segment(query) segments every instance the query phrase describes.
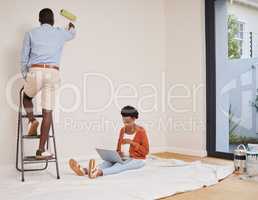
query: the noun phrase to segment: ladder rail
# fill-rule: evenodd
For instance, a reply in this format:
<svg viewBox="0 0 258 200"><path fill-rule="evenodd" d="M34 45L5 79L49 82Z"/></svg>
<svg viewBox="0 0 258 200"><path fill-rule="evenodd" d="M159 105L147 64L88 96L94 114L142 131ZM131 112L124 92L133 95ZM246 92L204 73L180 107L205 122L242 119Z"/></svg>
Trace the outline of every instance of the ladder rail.
<svg viewBox="0 0 258 200"><path fill-rule="evenodd" d="M19 172L20 170L18 169L20 169L18 165L19 161L19 150L20 146L19 148L20 136L20 109L19 107L18 120L17 135L16 151L16 168Z"/></svg>
<svg viewBox="0 0 258 200"><path fill-rule="evenodd" d="M17 135L16 153L16 168L19 172L20 170L20 169L18 165L19 161L19 151L20 145L19 147L20 139L20 133L21 129L20 131L21 125L20 127L21 119L21 110L22 106L21 108L22 104L22 92L24 88L23 86L20 90L19 95L19 103L18 116L18 120Z"/></svg>
<svg viewBox="0 0 258 200"><path fill-rule="evenodd" d="M55 153L56 165L57 179L60 179L59 167L57 155L57 151L56 144L55 135L54 126L53 119L52 117L51 122L52 126L51 127L53 138L54 152Z"/></svg>
<svg viewBox="0 0 258 200"><path fill-rule="evenodd" d="M23 135L23 127L22 118L20 118L20 130L21 138L20 142L21 150L21 168L22 178L22 182L26 181L24 179L24 151L23 153L24 149L24 145L22 137ZM20 91L20 101L19 114L21 117L22 113L22 97L23 87Z"/></svg>

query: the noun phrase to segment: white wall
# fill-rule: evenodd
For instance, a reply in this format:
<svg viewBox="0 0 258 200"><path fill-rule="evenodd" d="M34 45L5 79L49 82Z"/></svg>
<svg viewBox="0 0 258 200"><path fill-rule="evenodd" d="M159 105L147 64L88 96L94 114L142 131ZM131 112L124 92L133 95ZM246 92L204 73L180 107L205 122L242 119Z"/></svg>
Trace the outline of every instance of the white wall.
<svg viewBox="0 0 258 200"><path fill-rule="evenodd" d="M139 108L140 114L139 124L146 127L149 137L152 151L165 150L172 147L184 153L204 154L205 148L205 135L203 127L190 131L167 129L160 126L160 121L165 122L169 118L181 119L182 115L169 111L166 101L168 94L168 88L175 83L184 83L190 88L203 82L205 75L204 52L204 0L199 0L194 3L190 3L186 0L182 1L176 0L171 1L157 0L114 0L106 1L102 0L52 1L17 1L11 0L7 2L1 1L1 26L6 30L0 33L3 39L0 50L0 91L10 93L6 89L11 78L19 72L19 55L24 32L38 25L37 16L40 9L46 7L52 8L56 16L56 25L63 26L66 21L58 14L59 9L65 8L75 13L78 17L76 24L78 31L77 38L66 45L63 53L61 65L62 85L66 88L70 86L75 87L76 94L70 89L61 89L60 100L61 105L70 108L78 101L78 106L71 112L65 112L60 109L55 110L56 128L59 157L64 158L92 155L96 146L103 146L110 148L115 148L118 131L121 126L120 108L124 105L131 104ZM1 163L14 162L17 121L17 112L11 108L8 96L0 100L1 113L0 118L1 133L0 137L1 153ZM183 115L184 120L192 118L205 122L205 113L204 88L198 90L196 112L192 110L193 105L187 101L180 101L177 105L181 107L186 107L191 110ZM17 81L11 89L12 98L13 102L18 103L17 94L23 82ZM85 84L84 73L102 73L111 80L111 85L102 77L91 77ZM105 110L93 113L85 112L85 106L92 108L100 108L108 103L113 98L110 104ZM130 96L124 99L116 99L114 93ZM34 153L34 149L28 149L28 152ZM113 88L113 96L109 91Z"/></svg>

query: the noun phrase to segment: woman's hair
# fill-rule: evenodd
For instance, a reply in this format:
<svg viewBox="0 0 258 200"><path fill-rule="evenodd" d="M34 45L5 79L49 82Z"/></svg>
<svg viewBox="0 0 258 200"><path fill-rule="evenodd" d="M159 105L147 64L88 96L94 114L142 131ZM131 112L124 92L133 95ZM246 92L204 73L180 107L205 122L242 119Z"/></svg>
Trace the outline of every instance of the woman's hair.
<svg viewBox="0 0 258 200"><path fill-rule="evenodd" d="M52 10L48 8L46 8L42 9L39 13L39 20L41 24L47 24L54 25L54 14Z"/></svg>
<svg viewBox="0 0 258 200"><path fill-rule="evenodd" d="M122 117L131 117L137 119L139 114L137 110L133 107L128 105L128 106L123 107L121 111L121 113Z"/></svg>

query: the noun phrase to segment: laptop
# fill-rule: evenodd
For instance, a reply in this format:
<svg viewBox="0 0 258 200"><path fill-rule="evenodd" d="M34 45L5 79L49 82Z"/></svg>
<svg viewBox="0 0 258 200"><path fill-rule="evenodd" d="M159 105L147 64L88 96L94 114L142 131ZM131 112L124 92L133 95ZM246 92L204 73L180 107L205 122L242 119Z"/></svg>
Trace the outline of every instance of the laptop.
<svg viewBox="0 0 258 200"><path fill-rule="evenodd" d="M97 148L96 149L97 152L103 160L115 163L117 162L120 163L124 163L126 159L127 158L121 158L118 152L114 150L110 150Z"/></svg>

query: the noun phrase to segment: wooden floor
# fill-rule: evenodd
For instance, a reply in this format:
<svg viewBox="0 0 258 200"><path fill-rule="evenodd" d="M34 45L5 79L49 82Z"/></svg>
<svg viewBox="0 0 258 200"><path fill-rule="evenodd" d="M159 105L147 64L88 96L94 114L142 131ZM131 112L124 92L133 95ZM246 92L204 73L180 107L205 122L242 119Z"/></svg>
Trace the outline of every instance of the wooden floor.
<svg viewBox="0 0 258 200"><path fill-rule="evenodd" d="M162 200L232 200L253 200L258 199L258 183L250 181L246 181L240 180L236 175L232 175L219 183L213 186L190 192L183 193L174 195L170 197L162 198ZM171 158L183 160L189 162L198 160L202 160L202 162L213 164L224 164L233 161L221 160L223 159L207 158L203 158L183 155L171 153L164 153L154 154L164 158Z"/></svg>

